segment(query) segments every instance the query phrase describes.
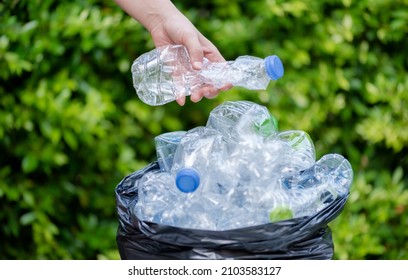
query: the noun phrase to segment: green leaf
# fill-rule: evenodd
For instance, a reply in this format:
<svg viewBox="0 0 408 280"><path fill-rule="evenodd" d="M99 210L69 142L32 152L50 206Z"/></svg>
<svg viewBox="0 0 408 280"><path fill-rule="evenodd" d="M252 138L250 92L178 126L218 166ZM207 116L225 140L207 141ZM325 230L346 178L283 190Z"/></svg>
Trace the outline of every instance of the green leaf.
<svg viewBox="0 0 408 280"><path fill-rule="evenodd" d="M34 212L29 212L24 214L20 217L20 221L21 225L25 226L26 225L32 224L36 219L36 213Z"/></svg>
<svg viewBox="0 0 408 280"><path fill-rule="evenodd" d="M32 172L37 169L38 165L38 161L35 155L34 155L30 153L23 158L22 164L22 168L25 173L29 173Z"/></svg>

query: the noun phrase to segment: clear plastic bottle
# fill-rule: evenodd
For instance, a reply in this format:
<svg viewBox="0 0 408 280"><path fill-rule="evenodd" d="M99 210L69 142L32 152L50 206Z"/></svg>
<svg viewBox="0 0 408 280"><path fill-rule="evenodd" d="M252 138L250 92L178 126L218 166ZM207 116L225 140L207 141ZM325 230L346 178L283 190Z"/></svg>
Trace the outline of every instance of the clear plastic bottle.
<svg viewBox="0 0 408 280"><path fill-rule="evenodd" d="M157 158L158 163L161 171L170 171L173 161L174 155L180 142L182 138L186 133L186 131L175 131L173 132L169 132L161 134L155 137L155 143Z"/></svg>
<svg viewBox="0 0 408 280"><path fill-rule="evenodd" d="M213 109L210 114L206 126L219 131L223 134L225 138L236 138L248 137L248 135L257 135L263 137L267 137L277 133L278 125L276 118L272 115L271 115L266 107L249 101L227 101Z"/></svg>
<svg viewBox="0 0 408 280"><path fill-rule="evenodd" d="M316 156L314 144L309 134L303 131L299 130L289 130L287 131L279 132L276 136L278 140L290 146L290 148L282 158L281 162L283 167L280 171L283 176L290 176L307 169L311 167L315 164L316 160Z"/></svg>
<svg viewBox="0 0 408 280"><path fill-rule="evenodd" d="M181 45L167 45L155 49L140 56L133 62L131 70L133 79L133 84L140 99L145 103L154 106L166 104L183 96L188 96L196 90L209 85L220 88L230 83L234 86L238 86L253 90L259 90L266 89L271 80L276 80L283 76L284 72L284 68L280 59L275 55L269 56L264 59L251 56L240 56L235 61L217 62L211 62L204 58L203 66L201 70L193 70L188 53L185 47Z"/></svg>
<svg viewBox="0 0 408 280"><path fill-rule="evenodd" d="M222 150L222 135L216 130L205 127L197 127L188 131L181 141L175 154L173 164L171 170L175 177L177 187L183 192L195 192L200 185L206 185L210 179L213 179L210 172L212 171L216 163L222 161L222 154L216 152Z"/></svg>
<svg viewBox="0 0 408 280"><path fill-rule="evenodd" d="M353 171L349 161L339 154L326 154L311 167L298 173L299 174L281 179L282 187L287 189L290 196L291 206L294 211L296 216L309 215L317 212L326 206L338 197L343 197L349 192L353 177Z"/></svg>
<svg viewBox="0 0 408 280"><path fill-rule="evenodd" d="M160 221L162 212L168 209L169 205L172 205L180 200L178 191L172 180L171 174L155 170L146 173L142 176L138 184L138 199L135 208L137 215L141 220L157 222Z"/></svg>

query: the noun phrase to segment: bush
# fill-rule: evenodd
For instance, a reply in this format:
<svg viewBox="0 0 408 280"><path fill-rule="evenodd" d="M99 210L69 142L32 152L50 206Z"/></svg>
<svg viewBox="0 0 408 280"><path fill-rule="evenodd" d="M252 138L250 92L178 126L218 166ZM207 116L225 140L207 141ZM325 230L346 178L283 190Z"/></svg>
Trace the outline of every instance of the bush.
<svg viewBox="0 0 408 280"><path fill-rule="evenodd" d="M267 91L252 92L236 87L212 100L204 100L196 104L189 102L182 108L173 103L158 107L151 107L140 102L134 92L129 69L133 59L154 47L150 37L142 26L128 16L111 1L6 0L0 4L0 150L0 197L3 209L0 213L2 242L0 259L119 259L115 240L117 225L114 191L116 185L125 175L144 166L155 158L153 138L163 132L188 129L204 124L210 111L223 101L245 99L266 105L279 121L280 130L297 129L308 131L315 143L318 158L327 153L339 153L348 158L354 168L355 178L350 197L343 213L331 223L335 245L335 259L408 259L406 235L408 192L407 188L408 120L408 81L406 77L408 59L402 46L408 45L408 13L405 0L321 1L280 0L270 1L231 1L225 0L173 1L218 48L229 61L244 54L262 57L274 53L280 56L285 66L285 77L271 84Z"/></svg>

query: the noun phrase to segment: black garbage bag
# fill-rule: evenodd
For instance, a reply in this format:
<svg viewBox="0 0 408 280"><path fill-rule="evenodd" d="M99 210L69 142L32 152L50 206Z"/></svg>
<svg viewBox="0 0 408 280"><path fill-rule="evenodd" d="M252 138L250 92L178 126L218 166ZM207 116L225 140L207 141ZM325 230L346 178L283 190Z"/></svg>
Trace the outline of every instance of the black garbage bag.
<svg viewBox="0 0 408 280"><path fill-rule="evenodd" d="M125 177L117 186L115 190L119 225L117 235L117 243L121 259L128 260L136 260L197 259L286 259L332 259L334 251L332 236L328 223L337 217L341 212L347 200L348 196L337 199L321 211L312 216L290 219L262 225L223 231L214 231L180 228L139 220L134 211L138 198L138 191L136 182L146 173L159 168L157 162L153 162L144 168Z"/></svg>

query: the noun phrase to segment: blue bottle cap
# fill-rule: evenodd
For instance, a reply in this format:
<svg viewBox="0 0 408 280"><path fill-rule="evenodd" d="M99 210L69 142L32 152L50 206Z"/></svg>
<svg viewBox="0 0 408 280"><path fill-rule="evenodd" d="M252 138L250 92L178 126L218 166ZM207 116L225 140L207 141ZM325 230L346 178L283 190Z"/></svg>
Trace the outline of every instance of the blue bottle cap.
<svg viewBox="0 0 408 280"><path fill-rule="evenodd" d="M276 80L280 78L284 75L284 67L282 62L278 56L274 55L273 55L265 58L265 65L266 71L268 75L272 80Z"/></svg>
<svg viewBox="0 0 408 280"><path fill-rule="evenodd" d="M179 170L176 175L176 185L180 191L187 193L192 192L194 192L198 187L200 183L200 178L198 173L195 169L189 168L184 168L180 170Z"/></svg>

